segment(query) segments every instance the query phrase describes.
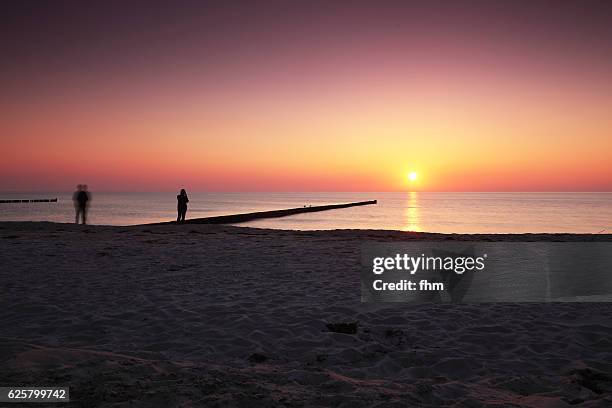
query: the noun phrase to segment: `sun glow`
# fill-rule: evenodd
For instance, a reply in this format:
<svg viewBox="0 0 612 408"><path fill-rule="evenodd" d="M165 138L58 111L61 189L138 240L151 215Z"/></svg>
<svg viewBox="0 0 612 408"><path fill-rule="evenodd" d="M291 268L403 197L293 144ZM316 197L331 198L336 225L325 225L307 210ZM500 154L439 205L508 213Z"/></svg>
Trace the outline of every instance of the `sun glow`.
<svg viewBox="0 0 612 408"><path fill-rule="evenodd" d="M416 181L418 177L417 173L413 171L408 174L408 180L412 182Z"/></svg>

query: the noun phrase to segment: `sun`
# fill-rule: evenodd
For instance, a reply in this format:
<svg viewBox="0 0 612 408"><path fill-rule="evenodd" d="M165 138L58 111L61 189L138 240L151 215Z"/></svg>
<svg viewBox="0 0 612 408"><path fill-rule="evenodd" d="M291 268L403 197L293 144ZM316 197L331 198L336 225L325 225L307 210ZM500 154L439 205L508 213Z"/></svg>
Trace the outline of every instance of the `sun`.
<svg viewBox="0 0 612 408"><path fill-rule="evenodd" d="M408 178L410 182L416 181L418 177L417 173L413 171L408 174Z"/></svg>

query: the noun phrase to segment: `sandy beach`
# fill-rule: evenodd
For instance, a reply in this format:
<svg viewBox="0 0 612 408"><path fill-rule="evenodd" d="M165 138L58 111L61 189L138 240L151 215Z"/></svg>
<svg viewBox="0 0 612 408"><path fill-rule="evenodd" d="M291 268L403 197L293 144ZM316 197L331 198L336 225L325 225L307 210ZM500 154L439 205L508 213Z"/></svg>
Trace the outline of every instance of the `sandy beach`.
<svg viewBox="0 0 612 408"><path fill-rule="evenodd" d="M534 234L522 235L451 235L359 230L317 231L287 231L204 225L113 227L47 223L0 222L0 240L2 296L0 300L0 385L70 385L72 406L92 407L307 406L368 407L612 407L612 307L609 303L493 304L438 305L432 304L361 304L360 299L359 258L362 241L448 240L513 241L612 241L612 235Z"/></svg>

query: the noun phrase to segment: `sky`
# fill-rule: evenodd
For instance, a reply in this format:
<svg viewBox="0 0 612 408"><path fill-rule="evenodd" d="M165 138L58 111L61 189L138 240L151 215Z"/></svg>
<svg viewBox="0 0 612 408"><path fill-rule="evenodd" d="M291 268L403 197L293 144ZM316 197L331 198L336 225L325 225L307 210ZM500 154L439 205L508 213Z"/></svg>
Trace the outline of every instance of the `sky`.
<svg viewBox="0 0 612 408"><path fill-rule="evenodd" d="M197 191L612 191L612 3L608 1L271 1L164 2L146 1L7 1L0 3L0 191L68 191L81 182L98 191L173 191L181 187ZM417 181L408 181L410 171L418 174Z"/></svg>

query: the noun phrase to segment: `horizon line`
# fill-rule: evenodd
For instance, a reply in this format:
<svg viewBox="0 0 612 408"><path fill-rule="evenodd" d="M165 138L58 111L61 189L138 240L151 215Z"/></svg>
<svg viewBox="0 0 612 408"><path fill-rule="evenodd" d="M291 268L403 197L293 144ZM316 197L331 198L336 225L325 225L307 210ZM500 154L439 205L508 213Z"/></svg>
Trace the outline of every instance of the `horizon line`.
<svg viewBox="0 0 612 408"><path fill-rule="evenodd" d="M361 191L315 190L290 191L282 190L278 191L270 190L227 191L223 190L191 190L191 193L216 193L239 194L252 193L267 194L276 194L315 193L417 193L477 193L481 194L486 193L548 193L552 194L557 193L612 193L612 190L531 190L488 190L484 191L470 190L428 190L422 191L400 190L381 190ZM35 193L46 194L71 193L75 190L24 190L20 191L14 190L1 191L0 189L0 194L30 194ZM179 188L175 190L108 190L104 189L98 190L89 190L90 192L107 193L171 193L181 189Z"/></svg>

